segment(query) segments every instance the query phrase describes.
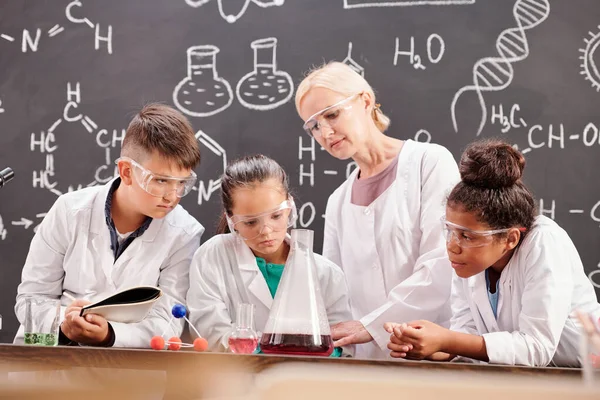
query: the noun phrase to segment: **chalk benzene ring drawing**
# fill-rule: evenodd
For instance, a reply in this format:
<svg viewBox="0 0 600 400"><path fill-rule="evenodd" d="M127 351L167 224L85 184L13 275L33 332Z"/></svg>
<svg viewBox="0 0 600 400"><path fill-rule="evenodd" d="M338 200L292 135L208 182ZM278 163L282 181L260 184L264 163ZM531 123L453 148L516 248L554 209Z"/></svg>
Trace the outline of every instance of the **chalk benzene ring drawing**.
<svg viewBox="0 0 600 400"><path fill-rule="evenodd" d="M201 130L198 130L196 134L196 139L210 151L222 159L222 173L224 173L227 166L227 156L226 152L221 145L208 135ZM203 201L208 201L213 193L219 190L221 186L221 172L217 179L209 179L206 186L203 179L198 179L198 187L193 189L199 191L198 204L201 205ZM204 176L205 174L198 173L198 176Z"/></svg>

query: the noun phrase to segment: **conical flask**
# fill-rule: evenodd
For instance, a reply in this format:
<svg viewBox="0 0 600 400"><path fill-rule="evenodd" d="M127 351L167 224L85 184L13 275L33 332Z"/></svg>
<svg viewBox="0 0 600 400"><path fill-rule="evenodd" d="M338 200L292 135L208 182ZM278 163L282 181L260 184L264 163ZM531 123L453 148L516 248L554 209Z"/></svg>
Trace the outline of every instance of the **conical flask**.
<svg viewBox="0 0 600 400"><path fill-rule="evenodd" d="M268 354L308 355L313 356L329 356L333 351L333 346L328 319L324 305L316 272L316 264L313 252L313 231L304 229L293 229L291 233L290 251L283 272L260 343L262 352Z"/></svg>

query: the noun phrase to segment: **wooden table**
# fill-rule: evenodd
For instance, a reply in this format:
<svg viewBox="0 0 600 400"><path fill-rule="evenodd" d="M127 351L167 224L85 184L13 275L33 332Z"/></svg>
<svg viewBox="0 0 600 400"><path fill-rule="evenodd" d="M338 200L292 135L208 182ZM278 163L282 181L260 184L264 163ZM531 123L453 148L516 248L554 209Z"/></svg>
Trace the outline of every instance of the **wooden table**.
<svg viewBox="0 0 600 400"><path fill-rule="evenodd" d="M582 376L580 369L552 368L540 368L454 363L403 361L375 361L371 360L277 356L267 355L242 355L215 353L198 353L191 351L159 351L140 349L130 349L78 347L63 347L21 346L9 344L0 344L0 371L13 373L20 371L47 371L97 368L139 371L162 371L166 379L166 398L202 398L204 388L215 379L214 374L221 371L233 371L239 377L241 372L258 373L290 362L312 363L316 365L375 366L402 371L417 370L461 371L479 375L488 374L507 374L532 377L545 376L557 376L575 378Z"/></svg>

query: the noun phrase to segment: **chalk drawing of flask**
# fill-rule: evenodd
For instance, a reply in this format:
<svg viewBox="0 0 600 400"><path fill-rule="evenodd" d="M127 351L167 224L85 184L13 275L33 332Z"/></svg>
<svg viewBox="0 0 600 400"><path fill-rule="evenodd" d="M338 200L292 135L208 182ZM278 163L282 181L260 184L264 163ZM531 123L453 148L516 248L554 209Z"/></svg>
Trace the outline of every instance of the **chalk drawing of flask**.
<svg viewBox="0 0 600 400"><path fill-rule="evenodd" d="M292 96L294 89L292 80L290 76L287 72L277 70L276 54L277 38L264 38L252 42L251 47L254 51L254 70L241 78L236 87L236 94L239 102L245 107L250 109L263 111L273 109L289 101Z"/></svg>
<svg viewBox="0 0 600 400"><path fill-rule="evenodd" d="M188 48L187 53L187 76L181 81L176 86L173 93L173 100L175 105L183 112L191 116L198 117L205 117L217 114L230 106L233 100L233 93L230 84L224 79L219 77L216 68L216 56L219 51L218 47L211 45L201 45Z"/></svg>
<svg viewBox="0 0 600 400"><path fill-rule="evenodd" d="M245 12L251 0L218 0L218 4L219 12L224 19L229 23L233 23L237 21Z"/></svg>

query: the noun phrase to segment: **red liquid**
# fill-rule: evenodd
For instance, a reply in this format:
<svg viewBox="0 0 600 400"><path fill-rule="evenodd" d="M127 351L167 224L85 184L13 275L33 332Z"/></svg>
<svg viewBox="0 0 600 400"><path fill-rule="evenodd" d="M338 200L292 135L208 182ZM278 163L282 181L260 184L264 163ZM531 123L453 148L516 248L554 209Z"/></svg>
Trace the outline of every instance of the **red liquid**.
<svg viewBox="0 0 600 400"><path fill-rule="evenodd" d="M258 346L258 338L233 338L229 337L228 342L229 346L233 353L244 354L252 354Z"/></svg>
<svg viewBox="0 0 600 400"><path fill-rule="evenodd" d="M313 335L297 334L282 334L264 333L260 343L262 352L266 354L282 354L297 355L320 356L328 356L332 354L333 350L333 342L330 335L320 335L320 342L315 343L313 339Z"/></svg>

